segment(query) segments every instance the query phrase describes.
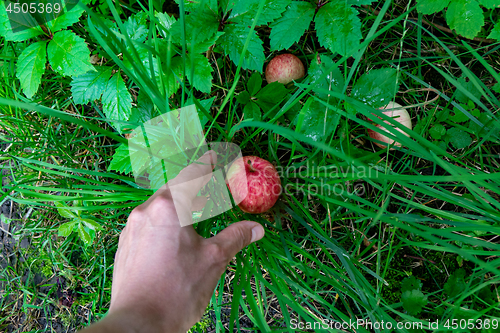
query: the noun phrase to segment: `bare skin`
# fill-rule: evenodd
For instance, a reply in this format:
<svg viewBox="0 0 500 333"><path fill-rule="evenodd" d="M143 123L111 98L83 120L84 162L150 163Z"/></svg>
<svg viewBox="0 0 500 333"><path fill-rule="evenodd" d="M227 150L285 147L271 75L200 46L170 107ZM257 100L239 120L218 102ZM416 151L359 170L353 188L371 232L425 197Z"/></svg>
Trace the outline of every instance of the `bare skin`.
<svg viewBox="0 0 500 333"><path fill-rule="evenodd" d="M114 267L110 310L104 319L79 333L132 332L148 333L153 332L185 332L199 320L205 311L218 280L229 262L240 250L264 236L264 228L256 222L243 221L232 224L214 237L206 239L198 235L192 226L180 227L179 216L190 218L192 211L201 209L207 200L196 196L200 189L210 180L213 166L216 162L216 153L210 152L199 159L203 164L194 163L187 167L174 179L155 193L143 204L133 210L120 237ZM182 184L190 179L189 186L177 186L174 193L168 188L174 184ZM173 201L175 195L175 207Z"/></svg>

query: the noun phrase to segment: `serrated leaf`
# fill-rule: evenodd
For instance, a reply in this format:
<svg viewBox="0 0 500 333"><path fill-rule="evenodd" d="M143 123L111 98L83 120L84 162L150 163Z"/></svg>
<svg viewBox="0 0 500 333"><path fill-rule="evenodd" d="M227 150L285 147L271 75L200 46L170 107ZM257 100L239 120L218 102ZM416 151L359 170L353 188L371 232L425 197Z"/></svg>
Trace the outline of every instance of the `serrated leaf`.
<svg viewBox="0 0 500 333"><path fill-rule="evenodd" d="M213 12L217 12L217 1L215 0L190 0L188 1L184 1L184 7L185 11L189 12L200 11L204 11L208 10ZM181 0L175 0L175 1L179 6Z"/></svg>
<svg viewBox="0 0 500 333"><path fill-rule="evenodd" d="M130 117L132 105L132 99L120 73L116 73L108 82L105 90L102 97L103 110L107 118L111 120L118 120L127 121Z"/></svg>
<svg viewBox="0 0 500 333"><path fill-rule="evenodd" d="M414 276L409 276L411 277L406 277L402 282L401 286L401 290L402 292L414 290L414 289L419 290L421 289L422 285L421 281Z"/></svg>
<svg viewBox="0 0 500 333"><path fill-rule="evenodd" d="M488 36L488 38L495 39L500 41L500 21L494 25L494 27ZM496 91L499 93L500 93L500 88ZM497 84L498 86L498 83Z"/></svg>
<svg viewBox="0 0 500 333"><path fill-rule="evenodd" d="M271 109L283 99L288 92L284 85L276 81L267 85L263 88L255 95L256 101L255 101L263 110L265 113Z"/></svg>
<svg viewBox="0 0 500 333"><path fill-rule="evenodd" d="M182 45L185 41L186 45L186 50L191 53L198 53L205 52L221 35L220 31L218 34L219 21L214 13L205 11L195 11L185 17L185 36L183 40L181 30L181 21L179 20L172 25L170 32L172 35L172 41L177 44Z"/></svg>
<svg viewBox="0 0 500 333"><path fill-rule="evenodd" d="M84 229L84 225L83 224L79 224L78 227L78 233L83 242L85 247L89 246L91 243L91 237L88 232Z"/></svg>
<svg viewBox="0 0 500 333"><path fill-rule="evenodd" d="M344 2L330 2L325 5L318 11L314 20L319 43L333 52L336 52L344 56L348 55L355 51L358 47L362 37L361 30L361 22L357 15L359 13L353 8Z"/></svg>
<svg viewBox="0 0 500 333"><path fill-rule="evenodd" d="M454 107L453 110L453 115L449 116L448 119L452 121L457 123L464 122L468 120L469 120L468 116L460 110L458 108ZM461 106L464 107L464 105Z"/></svg>
<svg viewBox="0 0 500 333"><path fill-rule="evenodd" d="M439 124L435 124L429 131L429 135L430 134L432 138L437 140L441 138L442 136L446 134L446 129L443 125Z"/></svg>
<svg viewBox="0 0 500 333"><path fill-rule="evenodd" d="M55 17L50 20L47 20L47 25L52 33L66 28L78 22L84 11L83 7L76 5L68 11L65 7L65 13L61 15Z"/></svg>
<svg viewBox="0 0 500 333"><path fill-rule="evenodd" d="M340 117L340 115L311 97L305 103L298 116L297 131L301 133L315 141L319 142L323 141L334 131Z"/></svg>
<svg viewBox="0 0 500 333"><path fill-rule="evenodd" d="M461 268L462 269L457 269L454 273L450 275L448 279L443 288L446 293L447 293L449 297L453 297L458 295L464 291L466 287L465 279L464 279L466 274L465 270Z"/></svg>
<svg viewBox="0 0 500 333"><path fill-rule="evenodd" d="M70 236L73 231L76 224L76 222L74 219L73 221L67 222L59 226L58 231L58 236L66 237Z"/></svg>
<svg viewBox="0 0 500 333"><path fill-rule="evenodd" d="M258 105L252 101L244 106L244 119L247 120L252 119L256 121L260 121L262 117L262 113Z"/></svg>
<svg viewBox="0 0 500 333"><path fill-rule="evenodd" d="M351 92L351 96L375 108L378 108L387 105L390 101L394 99L395 95L398 90L399 86L397 83L397 69L385 68L383 69L376 69L364 74L358 79Z"/></svg>
<svg viewBox="0 0 500 333"><path fill-rule="evenodd" d="M137 99L137 108L133 108L131 115L129 119L129 122L134 125L139 125L148 121L152 119L158 115L154 108L154 104L147 94L141 89L139 92Z"/></svg>
<svg viewBox="0 0 500 333"><path fill-rule="evenodd" d="M329 94L326 92L332 91L336 91L340 93L345 81L338 67L334 67L334 63L332 59L325 55L317 55L311 62L308 72L308 77L307 82L316 86L312 90L317 93L320 98L327 98ZM319 80L321 76L327 72L329 71L325 78L320 82ZM329 69L333 67L333 69Z"/></svg>
<svg viewBox="0 0 500 333"><path fill-rule="evenodd" d="M236 98L239 103L244 105L248 103L250 100L250 94L245 90L237 95Z"/></svg>
<svg viewBox="0 0 500 333"><path fill-rule="evenodd" d="M156 16L160 24L168 31L170 30L172 26L176 21L175 17L168 15L170 14L164 13L156 13ZM159 28L159 32L165 39L167 36L167 34L163 29Z"/></svg>
<svg viewBox="0 0 500 333"><path fill-rule="evenodd" d="M234 63L238 65L240 58L243 49L248 35L251 35L247 51L243 56L242 68L245 69L258 71L262 73L265 58L262 40L258 37L256 32L245 26L236 24L226 25L224 31L224 35L219 38L219 44Z"/></svg>
<svg viewBox="0 0 500 333"><path fill-rule="evenodd" d="M148 28L146 27L146 23L147 13L143 12L140 12L130 17L123 25L126 32L130 39L136 41L140 43L144 42L147 36L148 32Z"/></svg>
<svg viewBox="0 0 500 333"><path fill-rule="evenodd" d="M63 75L70 76L77 76L95 70L93 66L90 63L90 52L84 40L71 31L66 30L55 33L48 46L48 58L53 70Z"/></svg>
<svg viewBox="0 0 500 333"><path fill-rule="evenodd" d="M87 104L88 102L100 99L101 95L106 88L110 78L112 74L112 67L97 67L96 71L92 71L72 78L71 88L73 99L76 104Z"/></svg>
<svg viewBox="0 0 500 333"><path fill-rule="evenodd" d="M30 99L36 92L41 82L42 75L45 71L45 67L47 60L47 52L46 54L47 41L41 41L32 44L25 49L23 51L20 55L17 62L17 71L16 75L19 79L24 93Z"/></svg>
<svg viewBox="0 0 500 333"><path fill-rule="evenodd" d="M271 50L289 49L294 43L299 41L301 37L309 26L314 15L315 9L311 3L299 1L292 1L285 12L282 17L277 20L270 25L271 28L270 41Z"/></svg>
<svg viewBox="0 0 500 333"><path fill-rule="evenodd" d="M257 13L259 6L261 0L247 0L243 1L236 1L229 18L233 22L234 22L251 26ZM255 26L265 25L282 16L281 15L291 3L291 0L264 0L265 2L263 9Z"/></svg>
<svg viewBox="0 0 500 333"><path fill-rule="evenodd" d="M447 134L449 135L449 139L451 143L455 148L460 149L464 148L470 145L472 141L470 135L466 132L460 129L454 127L449 129L448 128Z"/></svg>
<svg viewBox="0 0 500 333"><path fill-rule="evenodd" d="M128 174L132 171L132 166L130 158L128 146L122 143L118 147L115 151L113 155L112 160L107 169L107 171L115 171L123 173Z"/></svg>
<svg viewBox="0 0 500 333"><path fill-rule="evenodd" d="M475 86L472 81L466 81L466 77L462 76L457 80L460 85L467 91L477 98L480 99L482 95L480 91ZM455 98L461 103L468 103L470 99L467 95L457 88L456 95L455 93Z"/></svg>
<svg viewBox="0 0 500 333"><path fill-rule="evenodd" d="M446 20L451 29L455 30L459 34L470 39L474 38L481 29L484 24L484 19L483 12L476 0L453 0L450 4L446 12Z"/></svg>
<svg viewBox="0 0 500 333"><path fill-rule="evenodd" d="M56 201L55 200L54 204L57 208L58 212L61 216L66 218L73 219L77 217L74 213L72 213L69 207L60 202Z"/></svg>
<svg viewBox="0 0 500 333"><path fill-rule="evenodd" d="M401 299L403 303L403 308L411 315L415 315L421 312L423 307L427 304L427 297L420 290L415 289L403 292Z"/></svg>
<svg viewBox="0 0 500 333"><path fill-rule="evenodd" d="M420 13L428 15L431 14L438 12L442 10L448 6L451 0L417 0L417 9Z"/></svg>
<svg viewBox="0 0 500 333"><path fill-rule="evenodd" d="M212 73L213 69L209 62L207 58L200 54L197 53L193 54L188 54L188 58L186 62L186 75L191 85L200 91L208 94L211 90L212 84Z"/></svg>
<svg viewBox="0 0 500 333"><path fill-rule="evenodd" d="M92 230L103 230L103 227L99 224L93 220L89 219L80 219L81 222L88 228Z"/></svg>
<svg viewBox="0 0 500 333"><path fill-rule="evenodd" d="M262 77L260 73L256 72L254 72L247 82L247 89L250 96L254 96L258 93L262 86Z"/></svg>

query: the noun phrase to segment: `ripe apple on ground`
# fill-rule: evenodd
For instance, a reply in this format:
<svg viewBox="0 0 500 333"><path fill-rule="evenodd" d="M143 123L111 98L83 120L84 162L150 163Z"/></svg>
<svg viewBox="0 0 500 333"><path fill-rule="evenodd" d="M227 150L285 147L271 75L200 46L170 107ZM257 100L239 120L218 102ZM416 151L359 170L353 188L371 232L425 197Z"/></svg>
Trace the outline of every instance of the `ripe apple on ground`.
<svg viewBox="0 0 500 333"><path fill-rule="evenodd" d="M300 59L295 56L291 54L282 54L273 58L270 62L266 68L265 74L267 82L270 83L277 81L283 84L286 84L294 80L301 78L305 75L305 69L303 64Z"/></svg>
<svg viewBox="0 0 500 333"><path fill-rule="evenodd" d="M279 175L275 167L269 162L257 156L245 156L235 161L228 170L226 178L226 182L235 201L244 212L255 214L260 214L270 209L277 201L282 189Z"/></svg>
<svg viewBox="0 0 500 333"><path fill-rule="evenodd" d="M406 110L402 108L400 104L394 102L390 102L384 107L379 108L388 110L386 111L382 111L382 113L392 118L404 126L411 130L412 129L412 125L410 116ZM387 145L378 142L374 142L377 146L381 148L385 148L390 145L394 142L394 140L378 132L368 129L368 133L371 138L380 141L385 142ZM384 121L385 123L390 125L397 129L400 132L408 137L410 135L406 133L401 129L397 128L387 121ZM384 131L389 133L389 131L381 125L377 125L375 126ZM400 147L401 143L397 142L393 145Z"/></svg>

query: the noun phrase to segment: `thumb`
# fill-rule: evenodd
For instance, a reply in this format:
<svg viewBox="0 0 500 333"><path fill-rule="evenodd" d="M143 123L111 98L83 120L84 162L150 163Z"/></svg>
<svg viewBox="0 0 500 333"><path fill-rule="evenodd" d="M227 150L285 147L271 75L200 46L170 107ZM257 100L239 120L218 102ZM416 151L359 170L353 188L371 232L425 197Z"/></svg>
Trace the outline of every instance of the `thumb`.
<svg viewBox="0 0 500 333"><path fill-rule="evenodd" d="M229 260L234 257L237 253L250 244L263 238L265 231L263 227L259 223L251 221L241 221L230 225L215 236L209 239L212 242L218 245Z"/></svg>

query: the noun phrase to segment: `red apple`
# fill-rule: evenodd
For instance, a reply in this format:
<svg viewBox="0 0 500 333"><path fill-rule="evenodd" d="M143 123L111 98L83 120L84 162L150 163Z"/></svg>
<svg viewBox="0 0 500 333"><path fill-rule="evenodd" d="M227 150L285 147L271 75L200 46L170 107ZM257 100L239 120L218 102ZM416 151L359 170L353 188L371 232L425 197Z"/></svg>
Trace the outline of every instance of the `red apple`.
<svg viewBox="0 0 500 333"><path fill-rule="evenodd" d="M265 75L268 83L271 83L277 81L283 84L286 84L294 80L301 78L305 75L305 69L303 64L300 59L295 56L291 54L283 54L277 56L271 60L266 69Z"/></svg>
<svg viewBox="0 0 500 333"><path fill-rule="evenodd" d="M226 182L235 201L244 212L255 214L263 213L273 207L282 191L280 177L275 167L269 162L257 156L245 156L233 162L227 173Z"/></svg>
<svg viewBox="0 0 500 333"><path fill-rule="evenodd" d="M402 108L402 106L397 103L393 102L389 102L389 104L384 107L379 108L388 110L381 112L390 117L391 117L402 125L410 129L412 129L411 117L406 110ZM395 141L390 138L378 132L368 129L368 133L371 138L380 141L384 142L388 145L390 145ZM401 129L397 128L387 121L383 121L387 124L394 127L400 132L408 137L410 135L406 133ZM386 148L386 145L378 142L374 142L378 147L382 148ZM390 132L381 125L376 125L381 131ZM400 147L401 143L397 142L393 145Z"/></svg>

